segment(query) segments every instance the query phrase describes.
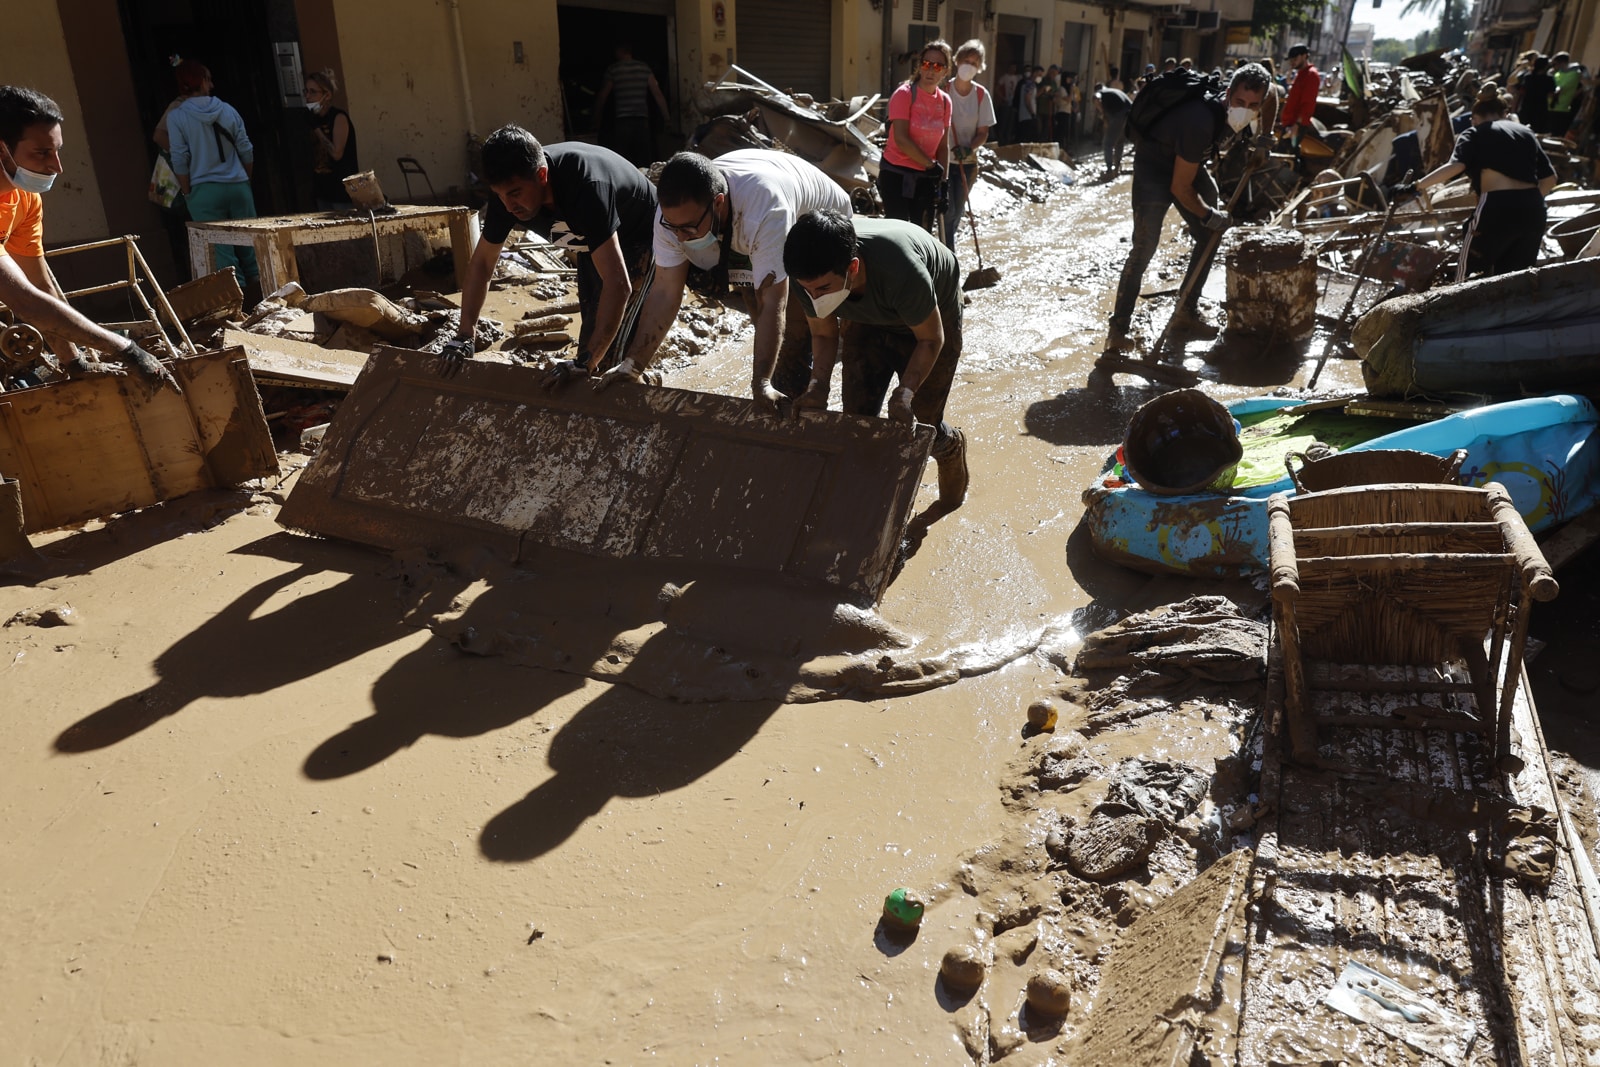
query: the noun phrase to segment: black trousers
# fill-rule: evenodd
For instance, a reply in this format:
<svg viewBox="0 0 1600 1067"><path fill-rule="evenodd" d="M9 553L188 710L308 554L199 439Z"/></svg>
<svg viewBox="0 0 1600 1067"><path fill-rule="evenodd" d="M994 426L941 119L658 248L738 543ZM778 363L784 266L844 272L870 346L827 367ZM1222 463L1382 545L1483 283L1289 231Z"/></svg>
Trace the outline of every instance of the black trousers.
<svg viewBox="0 0 1600 1067"><path fill-rule="evenodd" d="M1547 221L1545 199L1538 189L1519 189L1486 193L1481 196L1472 231L1464 249L1467 273L1494 275L1528 268L1534 265L1540 249Z"/></svg>
<svg viewBox="0 0 1600 1067"><path fill-rule="evenodd" d="M1211 265L1211 258L1206 253L1210 233L1200 218L1183 207L1168 189L1161 198L1142 197L1136 185L1133 204L1134 228L1130 250L1120 278L1111 323L1114 327L1124 330L1128 328L1143 281L1143 276L1159 244L1168 207L1176 207L1186 223L1195 243L1184 279L1184 285L1194 280L1187 309L1192 312ZM1215 205L1219 192L1211 175L1202 167L1196 173L1194 188L1204 203Z"/></svg>

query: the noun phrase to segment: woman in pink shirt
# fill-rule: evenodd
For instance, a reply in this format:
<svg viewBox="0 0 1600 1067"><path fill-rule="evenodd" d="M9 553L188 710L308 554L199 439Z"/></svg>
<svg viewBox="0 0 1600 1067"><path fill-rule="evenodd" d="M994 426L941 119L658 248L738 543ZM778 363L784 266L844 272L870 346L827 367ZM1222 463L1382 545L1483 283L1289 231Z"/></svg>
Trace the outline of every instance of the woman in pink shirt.
<svg viewBox="0 0 1600 1067"><path fill-rule="evenodd" d="M953 108L949 96L939 87L953 66L950 44L938 39L923 48L916 74L894 92L889 103L890 132L880 167L878 186L887 218L909 221L934 231L935 220L948 209L949 132Z"/></svg>

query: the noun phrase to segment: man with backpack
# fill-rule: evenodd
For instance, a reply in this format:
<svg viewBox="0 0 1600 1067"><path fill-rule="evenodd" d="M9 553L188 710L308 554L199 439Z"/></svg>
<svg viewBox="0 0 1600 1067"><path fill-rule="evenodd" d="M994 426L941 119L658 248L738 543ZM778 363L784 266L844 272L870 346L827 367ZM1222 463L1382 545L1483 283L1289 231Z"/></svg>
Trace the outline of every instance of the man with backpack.
<svg viewBox="0 0 1600 1067"><path fill-rule="evenodd" d="M1197 299L1211 264L1210 236L1232 226L1233 219L1215 207L1218 186L1203 164L1230 132L1237 133L1257 119L1270 79L1264 68L1251 62L1236 70L1224 94L1215 80L1182 69L1154 78L1134 99L1127 118L1136 147L1132 194L1134 226L1130 251L1120 279L1108 337L1108 348L1125 347L1129 342L1128 331L1146 267L1156 252L1168 208L1176 205L1196 243L1183 281L1189 298L1175 313L1174 326L1204 327L1197 310Z"/></svg>

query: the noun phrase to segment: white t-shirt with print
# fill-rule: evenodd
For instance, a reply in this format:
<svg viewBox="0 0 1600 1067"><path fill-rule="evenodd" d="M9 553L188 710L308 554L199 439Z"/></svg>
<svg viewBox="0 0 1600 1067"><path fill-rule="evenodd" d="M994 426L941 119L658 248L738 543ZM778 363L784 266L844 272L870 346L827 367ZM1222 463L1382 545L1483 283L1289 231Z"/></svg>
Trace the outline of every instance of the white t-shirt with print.
<svg viewBox="0 0 1600 1067"><path fill-rule="evenodd" d="M731 216L731 251L749 258L748 272L738 263L730 263L729 282L740 285L754 285L771 275L774 283L787 280L783 264L784 245L789 231L801 214L829 208L850 216L852 207L848 194L817 167L795 155L762 149L732 151L712 161L727 182ZM660 225L660 208L653 244L656 267L676 267L689 261L680 239Z"/></svg>

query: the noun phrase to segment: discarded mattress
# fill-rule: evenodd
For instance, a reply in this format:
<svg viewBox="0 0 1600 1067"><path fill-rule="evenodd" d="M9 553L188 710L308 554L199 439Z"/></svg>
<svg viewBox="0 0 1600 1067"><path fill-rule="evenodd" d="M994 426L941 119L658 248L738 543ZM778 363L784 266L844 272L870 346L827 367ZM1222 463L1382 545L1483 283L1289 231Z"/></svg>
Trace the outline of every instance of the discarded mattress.
<svg viewBox="0 0 1600 1067"><path fill-rule="evenodd" d="M1478 486L1492 480L1505 486L1529 528L1537 532L1579 515L1600 500L1600 414L1588 400L1571 394L1523 399L1462 412L1350 445L1346 450L1407 449L1443 457L1462 447L1469 452L1462 469L1462 484ZM1140 571L1210 577L1233 577L1266 573L1268 555L1266 498L1276 492L1295 492L1288 476L1223 493L1159 496L1123 479L1115 455L1083 494L1085 524L1097 555ZM1249 428L1253 418L1298 406L1300 401L1260 397L1232 404L1229 410Z"/></svg>
<svg viewBox="0 0 1600 1067"><path fill-rule="evenodd" d="M1600 382L1600 259L1580 259L1444 287L1383 302L1358 320L1352 335L1368 391L1376 396L1516 396L1556 390L1585 391Z"/></svg>
<svg viewBox="0 0 1600 1067"><path fill-rule="evenodd" d="M550 393L538 372L510 365L470 362L452 379L437 377L435 356L381 347L371 357L279 516L283 525L389 549L482 545L516 562L548 550L624 559L683 561L687 571L756 572L802 586L827 588L857 602L876 602L890 581L933 437L931 427L906 428L886 420L825 412L775 420L757 414L748 400L661 387L619 387L600 394L580 385Z"/></svg>

